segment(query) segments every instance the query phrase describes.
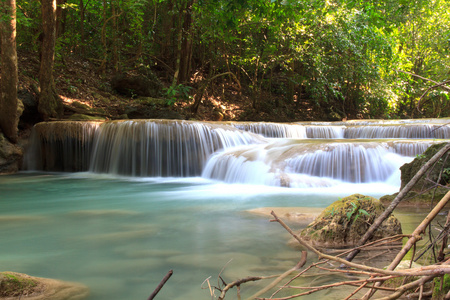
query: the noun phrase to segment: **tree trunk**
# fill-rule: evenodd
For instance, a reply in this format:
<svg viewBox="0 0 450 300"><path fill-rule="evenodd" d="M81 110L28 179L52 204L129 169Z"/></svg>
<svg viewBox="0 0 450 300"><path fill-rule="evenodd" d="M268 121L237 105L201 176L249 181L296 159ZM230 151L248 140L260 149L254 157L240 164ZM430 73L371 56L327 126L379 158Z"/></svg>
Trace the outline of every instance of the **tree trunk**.
<svg viewBox="0 0 450 300"><path fill-rule="evenodd" d="M81 55L83 56L85 53L85 32L84 28L85 14L85 8L83 0L80 0L79 3L80 11L79 9L80 17L80 48L79 50Z"/></svg>
<svg viewBox="0 0 450 300"><path fill-rule="evenodd" d="M191 0L186 3L186 7L184 15L183 31L183 36L181 48L180 74L179 75L178 82L180 83L188 81L190 78L191 63L192 55L192 31L193 17L192 6L195 2Z"/></svg>
<svg viewBox="0 0 450 300"><path fill-rule="evenodd" d="M66 10L62 8L66 1L67 0L57 0L56 19L56 39L60 38L65 32L65 27L66 15Z"/></svg>
<svg viewBox="0 0 450 300"><path fill-rule="evenodd" d="M1 16L0 26L1 38L1 79L0 118L0 128L8 139L13 142L17 142L18 134L18 121L19 117L18 110L17 90L18 78L17 62L16 43L16 0L4 0L0 2Z"/></svg>
<svg viewBox="0 0 450 300"><path fill-rule="evenodd" d="M63 106L61 100L57 94L53 77L54 54L55 50L56 18L56 0L42 0L41 5L43 25L43 37L41 55L41 62L39 75L40 91L38 110L41 116L45 121L52 117L55 118L60 118L63 113Z"/></svg>

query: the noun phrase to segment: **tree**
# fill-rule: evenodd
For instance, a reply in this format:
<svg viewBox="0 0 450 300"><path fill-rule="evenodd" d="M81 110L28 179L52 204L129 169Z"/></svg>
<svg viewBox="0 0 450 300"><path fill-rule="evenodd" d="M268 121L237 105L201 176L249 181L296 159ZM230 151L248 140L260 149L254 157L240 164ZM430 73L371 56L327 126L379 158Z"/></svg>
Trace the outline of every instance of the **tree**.
<svg viewBox="0 0 450 300"><path fill-rule="evenodd" d="M42 0L41 5L43 32L41 55L41 61L39 75L40 91L38 109L41 116L44 120L51 118L58 118L62 116L63 112L63 105L56 91L53 75L56 33L56 0Z"/></svg>
<svg viewBox="0 0 450 300"><path fill-rule="evenodd" d="M1 16L0 24L1 38L1 87L0 110L0 128L6 137L13 142L17 142L18 134L18 129L17 127L19 118L18 109L17 88L18 80L17 55L16 50L16 0L3 0L0 2Z"/></svg>

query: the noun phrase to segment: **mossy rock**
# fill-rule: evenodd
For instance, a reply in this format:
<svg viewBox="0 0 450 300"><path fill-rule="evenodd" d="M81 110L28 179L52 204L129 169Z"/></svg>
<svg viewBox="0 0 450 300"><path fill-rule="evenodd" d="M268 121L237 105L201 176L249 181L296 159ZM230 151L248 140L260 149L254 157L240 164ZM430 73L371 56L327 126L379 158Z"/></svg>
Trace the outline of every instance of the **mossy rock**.
<svg viewBox="0 0 450 300"><path fill-rule="evenodd" d="M34 293L38 288L38 281L13 273L7 272L3 272L5 273L0 273L0 297L15 297L26 296Z"/></svg>
<svg viewBox="0 0 450 300"><path fill-rule="evenodd" d="M450 159L446 160L444 166L444 160L440 159L432 168L432 169L419 180L406 195L399 205L402 206L428 206L433 203L435 204L439 202L442 197L448 192L448 188L444 187L439 187L431 189L440 178L440 184L447 187L450 183ZM401 171L401 186L400 190L404 188L426 163L443 147L448 143L440 143L431 146L422 154L417 156L411 163L404 164L400 169ZM380 200L384 205L389 205L399 193L394 194L381 197ZM440 174L442 169L444 173Z"/></svg>
<svg viewBox="0 0 450 300"><path fill-rule="evenodd" d="M71 105L76 108L82 109L89 110L92 108L87 105L78 101L73 101Z"/></svg>
<svg viewBox="0 0 450 300"><path fill-rule="evenodd" d="M87 287L77 283L73 283L51 279L37 277L33 277L28 275L14 272L0 272L0 299L5 300L27 299L34 300L81 300L87 298L89 291Z"/></svg>
<svg viewBox="0 0 450 300"><path fill-rule="evenodd" d="M300 236L309 241L314 245L318 247L333 248L341 248L354 247L360 239L363 236L374 221L385 209L381 202L375 198L359 194L355 194L334 202L329 206L319 215L317 219L301 232ZM375 240L402 233L401 224L392 214L388 219L385 220L374 234L371 240Z"/></svg>
<svg viewBox="0 0 450 300"><path fill-rule="evenodd" d="M96 121L105 121L106 119L107 118L96 116L94 116L83 114L76 113L72 115L67 119L72 120L79 120Z"/></svg>
<svg viewBox="0 0 450 300"><path fill-rule="evenodd" d="M435 185L432 181L437 182L440 176L441 179L439 183L442 185L448 185L450 182L450 160L448 159L444 162L441 158L435 165L431 170L418 181L415 185L412 190L413 191L419 192L431 187ZM407 185L410 181L427 162L440 150L448 143L440 143L431 146L422 154L417 156L411 163L404 164L400 169L401 171L401 189ZM440 174L441 169L445 169L441 177Z"/></svg>
<svg viewBox="0 0 450 300"><path fill-rule="evenodd" d="M437 189L428 190L428 191L420 193L421 192L412 191L408 192L404 198L399 204L398 206L403 207L428 207L432 204L437 204L448 191L448 189L442 187L438 187ZM387 195L380 197L380 201L383 205L387 206L394 200L398 193L391 195Z"/></svg>

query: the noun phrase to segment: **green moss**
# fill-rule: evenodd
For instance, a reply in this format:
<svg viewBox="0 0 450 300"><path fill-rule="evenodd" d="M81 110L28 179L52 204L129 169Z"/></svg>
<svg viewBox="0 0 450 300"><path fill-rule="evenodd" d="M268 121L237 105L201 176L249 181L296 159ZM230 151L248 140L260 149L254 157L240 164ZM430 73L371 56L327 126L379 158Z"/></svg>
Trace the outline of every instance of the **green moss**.
<svg viewBox="0 0 450 300"><path fill-rule="evenodd" d="M104 117L94 116L87 115L83 114L74 114L69 117L70 120L105 120L105 118Z"/></svg>
<svg viewBox="0 0 450 300"><path fill-rule="evenodd" d="M72 106L80 109L90 110L91 108L87 105L77 101L73 101L72 104Z"/></svg>
<svg viewBox="0 0 450 300"><path fill-rule="evenodd" d="M443 276L443 280L442 289L441 286L441 281L442 277L438 277L434 279L434 286L432 299L442 299L450 290L450 274L446 274Z"/></svg>
<svg viewBox="0 0 450 300"><path fill-rule="evenodd" d="M21 277L11 273L4 272L0 274L0 296L5 297L16 297L31 294L37 286L37 282L33 279Z"/></svg>

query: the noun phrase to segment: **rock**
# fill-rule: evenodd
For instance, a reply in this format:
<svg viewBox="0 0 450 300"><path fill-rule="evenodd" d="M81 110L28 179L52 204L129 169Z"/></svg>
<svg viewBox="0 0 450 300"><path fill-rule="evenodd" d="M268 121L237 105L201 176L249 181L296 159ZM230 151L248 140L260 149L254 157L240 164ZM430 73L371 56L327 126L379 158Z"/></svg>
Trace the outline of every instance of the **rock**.
<svg viewBox="0 0 450 300"><path fill-rule="evenodd" d="M436 189L431 189L439 179L442 186L449 186L450 182L450 159L445 160L441 159L435 165L432 169L417 182L400 203L401 206L415 206L428 205L431 203L437 203L448 191L448 189L444 187L439 187ZM423 154L419 155L410 163L405 164L400 168L401 172L401 191L406 185L428 161L433 156L447 143L441 143L430 146ZM381 197L380 200L384 205L389 205L398 193ZM443 170L442 174L439 173Z"/></svg>
<svg viewBox="0 0 450 300"><path fill-rule="evenodd" d="M38 96L31 89L27 89L23 88L18 90L18 98L23 104L23 111L20 117L19 124L19 128L26 128L30 127L40 121L40 117L38 111Z"/></svg>
<svg viewBox="0 0 450 300"><path fill-rule="evenodd" d="M111 85L114 90L120 94L131 97L141 96L148 97L158 97L162 88L161 82L156 82L151 80L147 77L142 75L134 75L120 74L112 78Z"/></svg>
<svg viewBox="0 0 450 300"><path fill-rule="evenodd" d="M419 155L410 163L405 164L400 168L401 172L401 189L407 184L428 161L432 157L442 148L448 143L441 143L430 146L423 154ZM421 191L434 186L434 182L437 182L440 176L441 169L443 168L444 170L439 183L444 186L450 184L450 161L448 158L445 162L445 166L443 161L441 158L436 164L428 173L427 176L423 176L413 188L412 191L420 192Z"/></svg>
<svg viewBox="0 0 450 300"><path fill-rule="evenodd" d="M355 194L336 201L329 206L319 215L315 221L308 225L308 227L301 231L300 236L318 247L339 248L354 247L370 226L374 221L385 209L379 200L372 197L359 194ZM392 214L387 220L385 220L375 233L371 241L402 233L401 224Z"/></svg>
<svg viewBox="0 0 450 300"><path fill-rule="evenodd" d="M18 171L21 164L22 159L23 155L23 151L20 147L10 142L4 137L3 133L0 132L0 174L5 174L14 173Z"/></svg>
<svg viewBox="0 0 450 300"><path fill-rule="evenodd" d="M107 119L104 117L95 116L83 114L81 114L76 113L72 115L67 119L72 120L78 120L95 121L104 121Z"/></svg>
<svg viewBox="0 0 450 300"><path fill-rule="evenodd" d="M247 210L249 213L266 217L272 219L271 211L274 211L279 217L289 221L290 222L294 222L298 224L302 224L307 225L316 219L320 214L322 212L322 208L308 207L264 207L258 208Z"/></svg>
<svg viewBox="0 0 450 300"><path fill-rule="evenodd" d="M34 277L24 274L12 272L0 272L0 299L9 300L21 299L40 300L79 300L87 298L89 291L87 287L80 284L44 278Z"/></svg>

